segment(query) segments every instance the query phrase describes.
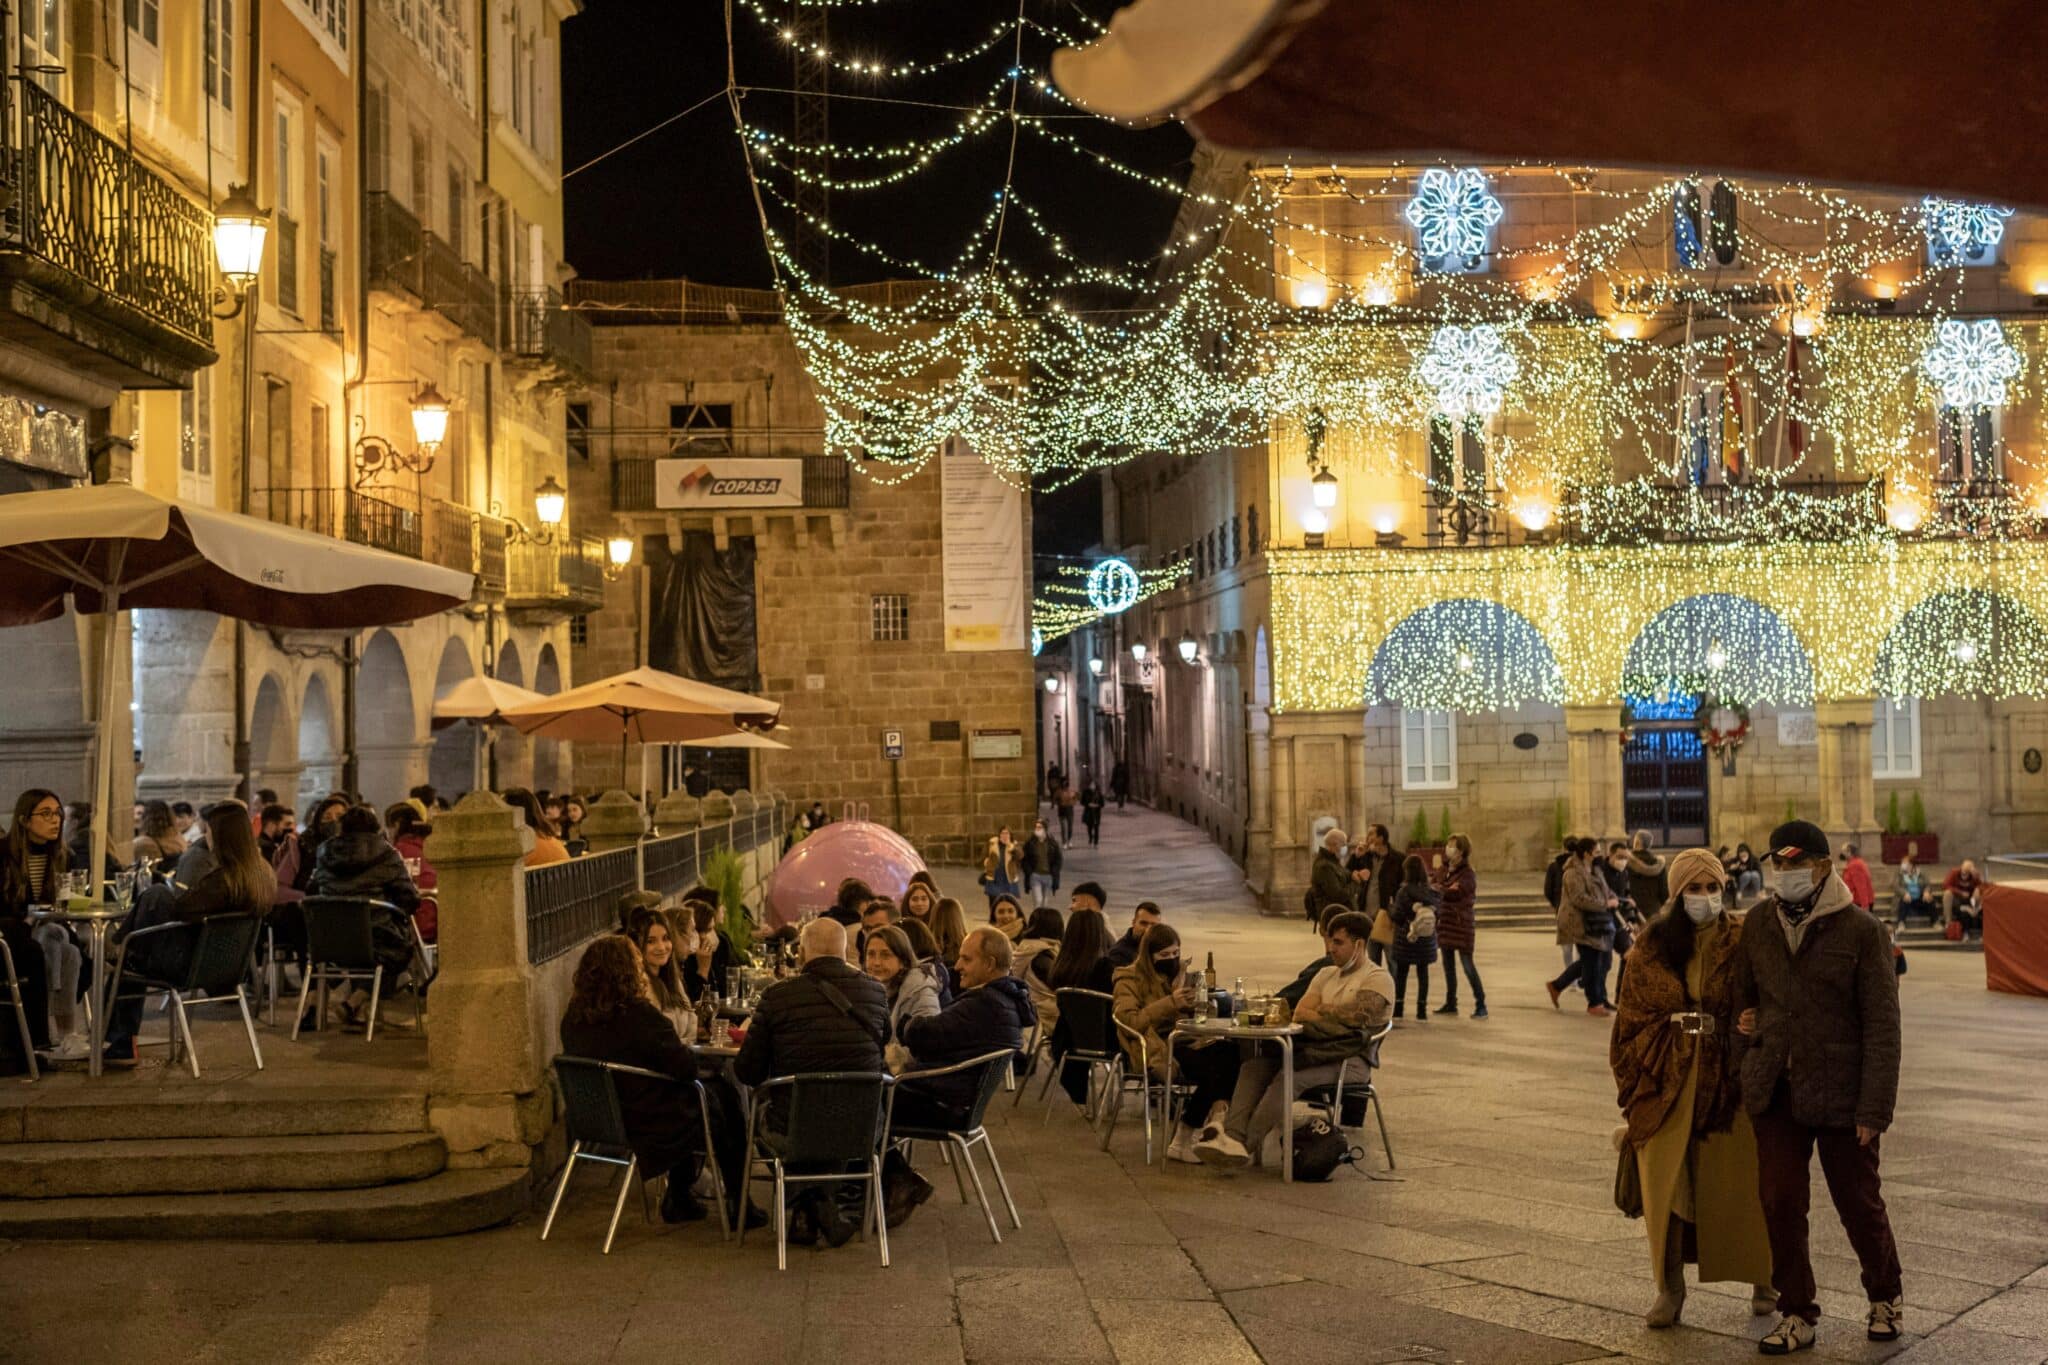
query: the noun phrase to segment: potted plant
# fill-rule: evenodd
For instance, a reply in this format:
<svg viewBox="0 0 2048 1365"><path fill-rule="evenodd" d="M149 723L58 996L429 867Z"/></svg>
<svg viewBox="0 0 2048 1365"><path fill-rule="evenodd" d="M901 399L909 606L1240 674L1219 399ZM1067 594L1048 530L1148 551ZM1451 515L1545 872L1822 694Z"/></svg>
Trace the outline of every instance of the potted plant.
<svg viewBox="0 0 2048 1365"><path fill-rule="evenodd" d="M1408 846L1403 853L1421 858L1426 869L1434 867L1449 834L1449 814L1447 806L1442 813L1442 836L1433 840L1426 810L1418 809L1410 833Z"/></svg>
<svg viewBox="0 0 2048 1365"><path fill-rule="evenodd" d="M1924 803L1918 790L1911 793L1902 819L1899 794L1895 789L1888 798L1881 844L1881 860L1887 864L1896 864L1909 854L1921 866L1938 863L1940 859L1939 835L1928 831Z"/></svg>

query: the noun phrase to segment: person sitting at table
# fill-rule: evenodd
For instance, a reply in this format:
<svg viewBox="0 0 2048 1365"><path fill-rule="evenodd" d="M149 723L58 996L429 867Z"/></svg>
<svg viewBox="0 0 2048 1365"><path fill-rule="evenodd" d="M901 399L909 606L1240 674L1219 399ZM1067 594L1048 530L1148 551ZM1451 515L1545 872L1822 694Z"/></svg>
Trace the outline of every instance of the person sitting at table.
<svg viewBox="0 0 2048 1365"><path fill-rule="evenodd" d="M293 887L302 893L311 895L311 880L321 844L339 834L341 817L352 803L339 793L330 793L309 805L299 840L297 872Z"/></svg>
<svg viewBox="0 0 2048 1365"><path fill-rule="evenodd" d="M999 893L990 899L989 926L998 929L1013 945L1020 937L1026 923L1017 897L1009 893Z"/></svg>
<svg viewBox="0 0 2048 1365"><path fill-rule="evenodd" d="M532 790L514 787L504 792L502 799L520 813L524 822L534 835L534 844L524 858L524 866L531 867L550 865L569 861L569 852L558 836L556 825L549 819Z"/></svg>
<svg viewBox="0 0 2048 1365"><path fill-rule="evenodd" d="M1168 1076L1168 1038L1180 1018L1193 1010L1199 998L1183 973L1181 941L1176 929L1159 922L1146 931L1135 961L1114 971L1114 1019L1144 1039L1142 1054L1138 1040L1119 1030L1119 1037L1133 1074L1148 1066L1150 1083L1163 1084ZM1167 1151L1169 1159L1196 1164L1195 1145L1199 1138L1221 1137L1221 1121L1238 1078L1240 1055L1237 1045L1213 1039L1183 1037L1173 1041L1171 1057L1180 1082L1192 1087L1181 1108Z"/></svg>
<svg viewBox="0 0 2048 1365"><path fill-rule="evenodd" d="M1155 901L1143 900L1136 904L1129 929L1108 949L1108 958L1117 967L1130 966L1138 957L1143 938L1152 926L1163 922L1163 913ZM1078 900L1091 884L1083 884L1075 893Z"/></svg>
<svg viewBox="0 0 2048 1365"><path fill-rule="evenodd" d="M686 1042L695 1034L696 1020L680 963L681 955L687 945L682 942L671 917L658 906L638 906L630 912L627 936L640 951L643 966L648 978L650 998Z"/></svg>
<svg viewBox="0 0 2048 1365"><path fill-rule="evenodd" d="M906 918L897 923L896 927L905 933L918 964L926 970L931 977L937 990L939 1007L943 1008L951 1002L955 995L953 976L945 961L932 931L924 921Z"/></svg>
<svg viewBox="0 0 2048 1365"><path fill-rule="evenodd" d="M897 922L900 916L895 902L886 897L878 897L869 900L861 909L858 933L854 937L854 960L858 963L864 961L866 939L874 930Z"/></svg>
<svg viewBox="0 0 2048 1365"><path fill-rule="evenodd" d="M730 994L730 971L739 956L726 933L718 927L719 909L715 903L699 899L686 902L683 909L690 917L688 933L684 935L683 980L692 1000L701 999L708 990L723 997Z"/></svg>
<svg viewBox="0 0 2048 1365"><path fill-rule="evenodd" d="M1318 928L1324 944L1324 954L1305 966L1293 982L1275 992L1276 997L1286 1000L1290 1009L1297 1007L1318 973L1333 963L1330 947L1330 929L1337 916L1349 912L1349 907L1332 904L1324 907Z"/></svg>
<svg viewBox="0 0 2048 1365"><path fill-rule="evenodd" d="M52 1048L51 985L55 981L62 1023L57 1034L67 1038L74 1032L78 974L76 967L69 969L69 990L61 988L65 978L64 963L55 959L47 946L61 941L75 958L77 951L63 925L47 923L31 926L26 914L30 906L49 906L59 900L69 859L61 843L63 808L60 797L46 789L30 788L16 802L6 838L4 865L0 865L0 933L12 958L29 1027L30 1046L39 1053ZM0 995L0 1072L26 1071L27 1058L20 1054L21 1041L4 995Z"/></svg>
<svg viewBox="0 0 2048 1365"><path fill-rule="evenodd" d="M413 918L423 942L432 943L437 941L438 904L435 895L438 885L437 872L425 855L425 841L432 833L433 827L419 800L411 799L390 805L384 812L387 836L402 862L416 863L419 869L412 879L421 899Z"/></svg>
<svg viewBox="0 0 2048 1365"><path fill-rule="evenodd" d="M942 897L935 906L928 925L935 940L940 958L944 962L956 961L968 931L962 902L950 897Z"/></svg>
<svg viewBox="0 0 2048 1365"><path fill-rule="evenodd" d="M204 819L214 858L212 869L189 889L162 884L143 890L118 933L124 947L119 958L121 972L157 980L174 980L185 974L194 940L176 932L151 935L127 944L128 937L143 929L170 921L194 924L216 914L266 915L277 891L275 875L259 849L246 806L231 798L208 806ZM121 998L109 1011L103 1060L106 1065L133 1067L137 1058L135 1039L141 1028L144 1002L140 994Z"/></svg>
<svg viewBox="0 0 2048 1365"><path fill-rule="evenodd" d="M1041 955L1045 995L1053 1000L1053 1008L1040 1016L1047 1020L1050 1051L1061 1085L1075 1105L1086 1104L1090 1068L1058 1066L1071 1045L1071 1032L1058 1013L1057 991L1072 988L1110 994L1116 964L1108 957L1111 941L1106 921L1101 912L1083 908L1069 912L1059 951L1049 962Z"/></svg>
<svg viewBox="0 0 2048 1365"><path fill-rule="evenodd" d="M884 985L888 995L890 1038L900 1039L900 1029L905 1020L939 1013L941 1009L937 984L928 966L917 961L908 935L901 926L884 925L868 935L864 956L864 969L869 976Z"/></svg>
<svg viewBox="0 0 2048 1365"><path fill-rule="evenodd" d="M153 877L161 865L174 864L185 848L185 840L179 831L170 803L155 798L145 803L141 822L131 847L131 861L142 863Z"/></svg>
<svg viewBox="0 0 2048 1365"><path fill-rule="evenodd" d="M875 893L867 883L857 878L849 877L842 879L837 890L834 905L826 910L825 917L830 918L850 929L859 925L863 908L875 898Z"/></svg>
<svg viewBox="0 0 2048 1365"><path fill-rule="evenodd" d="M883 984L855 970L846 961L846 925L822 916L803 927L798 938L802 964L799 973L764 990L730 1070L742 1085L757 1086L772 1077L834 1071L881 1073L884 1069L883 1047L888 1035L888 994ZM790 1215L789 1241L798 1245L813 1245L821 1232L832 1246L841 1246L860 1229L858 1186L838 1186L828 1197L820 1186L805 1186L796 1197ZM784 1086L773 1093L765 1123L771 1133L787 1129L789 1091Z"/></svg>
<svg viewBox="0 0 2048 1365"><path fill-rule="evenodd" d="M1034 910L1028 918L1022 933L1014 947L1012 958L1012 975L1028 983L1031 966L1042 957L1046 958L1048 967L1059 951L1064 931L1064 918L1055 907L1043 906Z"/></svg>
<svg viewBox="0 0 2048 1365"><path fill-rule="evenodd" d="M338 832L320 845L308 890L315 896L367 898L390 907L375 914L372 921L373 946L382 976L380 998L394 990L398 978L414 961L415 947L408 918L419 906L419 893L397 850L386 840L380 815L372 806L360 805L347 808L340 817ZM344 1028L367 1024L362 1012L371 1000L371 992L359 986L330 1006L330 1013Z"/></svg>
<svg viewBox="0 0 2048 1365"><path fill-rule="evenodd" d="M912 874L903 896L903 906L904 918L927 921L942 896L932 875L928 871L921 869Z"/></svg>
<svg viewBox="0 0 2048 1365"><path fill-rule="evenodd" d="M699 1078L697 1060L653 998L651 980L631 939L609 934L592 941L576 967L570 999L559 1028L564 1054L643 1068L685 1084L672 1084L626 1074L614 1078L627 1136L644 1177L666 1176L661 1215L670 1224L702 1219L709 1211L690 1191L704 1153L696 1093L687 1083ZM715 1156L736 1212L744 1197L744 1130L735 1096L721 1077L704 1076ZM764 1220L748 1205L747 1226L760 1226Z"/></svg>
<svg viewBox="0 0 2048 1365"><path fill-rule="evenodd" d="M1982 894L1985 883L1972 859L1965 859L1945 877L1943 888L1944 920L1961 924L1965 937L1982 937Z"/></svg>
<svg viewBox="0 0 2048 1365"><path fill-rule="evenodd" d="M1940 912L1928 895L1925 875L1919 868L1910 849L1902 857L1898 867L1894 920L1903 927L1909 915L1923 916L1931 925L1939 920Z"/></svg>
<svg viewBox="0 0 2048 1365"><path fill-rule="evenodd" d="M1319 972L1292 1016L1303 1032L1295 1038L1294 1092L1336 1081L1342 1067L1365 1052L1365 1037L1390 1021L1395 995L1392 977L1384 967L1370 961L1366 948L1373 921L1363 914L1350 910L1329 921L1327 933L1332 965ZM1294 1095L1282 1094L1283 1058L1262 1054L1243 1062L1220 1132L1195 1143L1195 1155L1207 1164L1241 1168L1262 1152L1268 1134L1281 1128ZM1283 1128L1279 1140L1289 1140Z"/></svg>

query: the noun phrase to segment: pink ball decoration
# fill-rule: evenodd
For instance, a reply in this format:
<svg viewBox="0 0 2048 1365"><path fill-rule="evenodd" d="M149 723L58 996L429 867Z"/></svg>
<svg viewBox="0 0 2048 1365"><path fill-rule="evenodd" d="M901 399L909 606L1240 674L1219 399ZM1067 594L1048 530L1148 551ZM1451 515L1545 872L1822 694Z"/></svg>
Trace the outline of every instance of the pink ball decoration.
<svg viewBox="0 0 2048 1365"><path fill-rule="evenodd" d="M926 865L910 842L886 826L870 821L840 819L800 840L781 860L768 879L766 899L767 923L772 929L799 922L806 913L822 913L834 906L840 884L849 877L863 881L877 894L901 900L914 873L926 870Z"/></svg>

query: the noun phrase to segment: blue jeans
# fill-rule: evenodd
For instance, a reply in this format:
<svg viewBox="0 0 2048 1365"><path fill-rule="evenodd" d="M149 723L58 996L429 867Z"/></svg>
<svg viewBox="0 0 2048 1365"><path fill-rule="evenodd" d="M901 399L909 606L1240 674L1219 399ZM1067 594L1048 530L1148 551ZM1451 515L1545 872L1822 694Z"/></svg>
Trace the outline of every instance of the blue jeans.
<svg viewBox="0 0 2048 1365"><path fill-rule="evenodd" d="M1034 908L1046 905L1053 899L1055 888L1054 878L1048 874L1034 874L1029 878L1031 898Z"/></svg>
<svg viewBox="0 0 2048 1365"><path fill-rule="evenodd" d="M1607 950L1578 945L1576 959L1552 984L1561 990L1576 982L1584 992L1589 1008L1598 1005L1610 1005L1606 988L1608 960L1614 955Z"/></svg>

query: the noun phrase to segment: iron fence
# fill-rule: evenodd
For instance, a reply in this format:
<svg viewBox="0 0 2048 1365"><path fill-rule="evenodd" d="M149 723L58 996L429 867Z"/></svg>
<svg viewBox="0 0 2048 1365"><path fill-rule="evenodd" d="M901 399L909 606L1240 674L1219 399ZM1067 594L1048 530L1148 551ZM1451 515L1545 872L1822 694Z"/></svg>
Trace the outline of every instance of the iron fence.
<svg viewBox="0 0 2048 1365"><path fill-rule="evenodd" d="M494 347L498 341L496 292L488 279L463 261L458 250L431 232L422 232L421 292L424 303L472 336Z"/></svg>
<svg viewBox="0 0 2048 1365"><path fill-rule="evenodd" d="M505 314L502 324L505 348L512 356L549 361L580 376L592 374L592 326L582 314L565 309L562 295L555 289L509 292L505 297Z"/></svg>
<svg viewBox="0 0 2048 1365"><path fill-rule="evenodd" d="M403 293L416 299L422 297L421 264L423 253L423 232L419 221L388 191L375 191L364 195L369 258L368 269L370 286Z"/></svg>
<svg viewBox="0 0 2048 1365"><path fill-rule="evenodd" d="M605 544L594 535L557 533L557 538L549 543L524 542L508 545L506 598L509 609L582 615L604 605Z"/></svg>
<svg viewBox="0 0 2048 1365"><path fill-rule="evenodd" d="M638 850L630 846L607 853L526 869L526 915L529 964L540 965L617 926L617 900L638 887Z"/></svg>

